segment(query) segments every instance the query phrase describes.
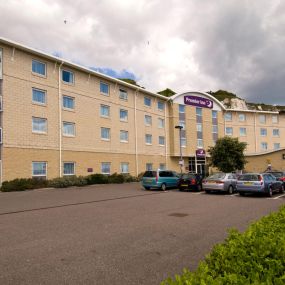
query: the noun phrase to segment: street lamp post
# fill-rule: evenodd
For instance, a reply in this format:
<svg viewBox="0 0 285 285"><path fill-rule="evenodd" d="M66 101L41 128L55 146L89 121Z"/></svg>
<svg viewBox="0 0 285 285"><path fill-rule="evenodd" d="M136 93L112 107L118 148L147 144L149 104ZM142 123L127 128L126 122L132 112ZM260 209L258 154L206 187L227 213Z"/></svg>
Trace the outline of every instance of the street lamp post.
<svg viewBox="0 0 285 285"><path fill-rule="evenodd" d="M180 125L178 125L174 127L176 128L174 129L179 129L179 134L180 150L180 163L179 161L181 173L182 175L182 163L183 165L182 153L181 138L181 129L184 127Z"/></svg>

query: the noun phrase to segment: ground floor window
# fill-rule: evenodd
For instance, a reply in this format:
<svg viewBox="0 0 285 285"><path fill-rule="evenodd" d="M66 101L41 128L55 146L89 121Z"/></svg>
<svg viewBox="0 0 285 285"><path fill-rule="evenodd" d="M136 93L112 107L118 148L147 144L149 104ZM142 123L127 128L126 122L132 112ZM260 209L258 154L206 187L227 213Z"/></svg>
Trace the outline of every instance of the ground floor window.
<svg viewBox="0 0 285 285"><path fill-rule="evenodd" d="M129 163L123 162L120 164L120 169L121 173L129 173Z"/></svg>
<svg viewBox="0 0 285 285"><path fill-rule="evenodd" d="M146 171L151 171L153 168L153 164L151 163L146 163Z"/></svg>
<svg viewBox="0 0 285 285"><path fill-rule="evenodd" d="M41 177L46 178L47 174L47 162L32 162L32 176L35 177Z"/></svg>
<svg viewBox="0 0 285 285"><path fill-rule="evenodd" d="M75 163L73 162L64 162L63 167L64 168L63 173L65 175L75 175Z"/></svg>
<svg viewBox="0 0 285 285"><path fill-rule="evenodd" d="M159 169L162 170L166 170L166 167L164 163L160 163L159 165Z"/></svg>
<svg viewBox="0 0 285 285"><path fill-rule="evenodd" d="M109 162L102 162L101 165L101 173L104 174L109 174L111 173L110 166L111 168L111 163Z"/></svg>

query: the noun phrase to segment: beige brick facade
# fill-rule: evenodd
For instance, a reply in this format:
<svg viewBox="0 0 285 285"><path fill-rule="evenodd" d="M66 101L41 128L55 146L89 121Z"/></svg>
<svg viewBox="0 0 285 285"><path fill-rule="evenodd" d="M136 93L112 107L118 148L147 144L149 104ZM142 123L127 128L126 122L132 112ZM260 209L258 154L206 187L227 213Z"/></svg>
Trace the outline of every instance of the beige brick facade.
<svg viewBox="0 0 285 285"><path fill-rule="evenodd" d="M280 159L282 151L272 152L278 143L281 150L285 148L285 116L271 112L246 112L235 110L225 110L223 105L206 93L191 92L174 96L170 99L82 67L2 39L0 39L0 46L2 57L2 78L0 78L0 91L3 98L3 112L1 112L1 126L3 130L3 142L1 146L2 175L1 181L33 176L32 162L47 162L46 177L51 178L63 175L63 164L67 162L74 163L76 175L86 175L101 172L101 163L110 163L110 173L121 172L121 163L127 164L129 174L136 175L146 170L147 164L154 169L161 167L179 170L180 145L179 132L175 127L182 122L185 126L182 133L186 144L181 148L185 164L184 170L188 170L189 159L196 160L195 153L198 148L207 149L214 144L213 129L217 130L217 137L224 137L226 128L232 128L234 136L248 143L247 152L250 157L247 169L256 170L265 158L266 162L270 157L278 159L278 168L285 169L284 160ZM214 101L214 108L201 108L201 123L197 117L197 107L184 104L183 99L186 95L200 96ZM33 118L46 119L46 130L41 133L33 131L32 122ZM40 104L32 100L32 88L45 92L45 103ZM44 63L46 72L44 76L32 71L32 60ZM63 135L63 122L74 123L76 133L72 136ZM73 98L74 109L63 108L62 103L63 95ZM62 69L73 73L74 83L62 82ZM110 129L110 136L108 140L101 138L101 128ZM108 85L108 95L100 92L100 82ZM109 108L109 116L102 116L100 112L102 105ZM128 141L120 141L120 131L128 132ZM225 112L232 112L232 121L225 121L224 116ZM120 110L127 111L127 120L120 120ZM127 100L120 98L120 90L127 92ZM145 98L151 99L151 106L146 106L144 102ZM260 124L259 115L265 115L266 121ZM179 105L185 105L185 110L182 115L179 110ZM239 113L245 113L245 121L239 120ZM158 109L158 101L164 104L164 110ZM240 128L246 128L246 135L240 135ZM146 144L146 135L151 135L151 142ZM144 116L149 116L150 124L146 124ZM272 122L272 116L277 116L278 122ZM261 135L260 129L266 129L266 135ZM217 116L213 124L213 109ZM267 146L267 150L260 147ZM266 155L265 151L272 151ZM163 122L164 126L158 125Z"/></svg>

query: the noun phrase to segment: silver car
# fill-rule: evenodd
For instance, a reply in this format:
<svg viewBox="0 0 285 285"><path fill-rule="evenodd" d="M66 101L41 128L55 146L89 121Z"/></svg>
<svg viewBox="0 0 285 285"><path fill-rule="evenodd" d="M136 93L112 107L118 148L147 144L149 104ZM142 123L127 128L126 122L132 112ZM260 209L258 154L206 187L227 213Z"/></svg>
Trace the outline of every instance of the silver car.
<svg viewBox="0 0 285 285"><path fill-rule="evenodd" d="M248 193L261 193L265 194L270 197L273 195L273 192L277 192L282 193L284 192L284 186L282 181L278 181L272 174L268 173L249 173L241 175L238 179L237 184L237 191L240 195L244 195Z"/></svg>
<svg viewBox="0 0 285 285"><path fill-rule="evenodd" d="M217 173L208 177L203 180L203 188L207 194L213 191L218 191L227 192L228 194L232 194L236 191L236 187L237 179L236 175L232 173Z"/></svg>

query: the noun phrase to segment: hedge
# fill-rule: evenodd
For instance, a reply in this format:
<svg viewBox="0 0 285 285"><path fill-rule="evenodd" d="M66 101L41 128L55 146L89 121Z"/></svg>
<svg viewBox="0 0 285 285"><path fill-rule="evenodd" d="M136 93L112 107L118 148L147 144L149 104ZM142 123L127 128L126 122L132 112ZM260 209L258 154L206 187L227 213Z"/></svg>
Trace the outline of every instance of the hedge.
<svg viewBox="0 0 285 285"><path fill-rule="evenodd" d="M57 178L50 180L31 178L25 179L27 178L15 179L10 181L6 181L2 183L1 192L21 191L48 187L61 188L66 188L72 186L81 186L97 184L118 183L130 182L134 182L138 181L138 178L132 176L127 174L119 174L115 173L111 175L93 174L85 177L81 176L68 176Z"/></svg>
<svg viewBox="0 0 285 285"><path fill-rule="evenodd" d="M252 224L244 233L240 233L236 230L231 230L228 237L224 243L216 245L210 254L206 257L205 261L202 261L195 272L191 272L185 268L182 275L176 275L174 279L169 278L161 283L161 285L191 285L231 284L274 284L278 285L285 284L285 205L277 213L273 213Z"/></svg>

